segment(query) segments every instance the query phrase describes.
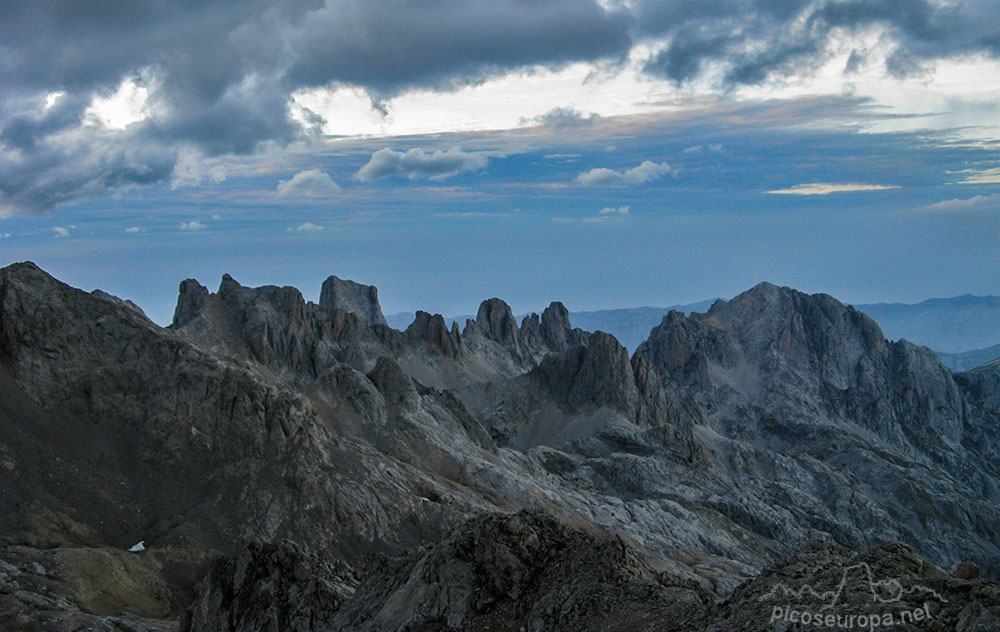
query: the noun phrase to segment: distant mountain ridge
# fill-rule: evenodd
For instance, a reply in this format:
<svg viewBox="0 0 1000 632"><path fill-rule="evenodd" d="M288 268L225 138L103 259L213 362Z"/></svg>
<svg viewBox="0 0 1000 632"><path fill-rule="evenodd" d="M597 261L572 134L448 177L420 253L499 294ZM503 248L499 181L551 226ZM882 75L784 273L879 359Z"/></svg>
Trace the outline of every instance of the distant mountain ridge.
<svg viewBox="0 0 1000 632"><path fill-rule="evenodd" d="M570 317L574 325L586 331L602 331L612 334L623 346L632 351L649 336L650 331L660 323L665 315L671 311L679 311L686 315L696 312L706 312L718 298L714 298L686 304L680 304L667 307L642 307L570 312ZM407 311L386 316L386 320L391 327L404 330L414 319L414 315ZM476 319L472 314L445 317L445 322L449 325L455 321L461 328L467 319ZM515 316L520 319L529 314L525 313Z"/></svg>
<svg viewBox="0 0 1000 632"><path fill-rule="evenodd" d="M975 296L967 294L949 298L934 298L915 304L890 303L860 304L855 306L877 320L887 337L894 339L903 338L929 347L939 352L956 353L981 349L1000 343L1000 296Z"/></svg>
<svg viewBox="0 0 1000 632"><path fill-rule="evenodd" d="M954 372L967 371L986 365L1000 358L1000 343L984 349L980 349L958 353L952 353L938 352L937 354L942 363Z"/></svg>
<svg viewBox="0 0 1000 632"><path fill-rule="evenodd" d="M975 296L967 294L949 298L933 298L915 304L889 303L857 304L856 308L866 313L877 321L887 337L891 339L905 339L931 348L937 352L947 366L954 370L969 370L1000 355L1000 347L994 351L991 347L1000 346L1000 296ZM613 335L627 348L632 351L649 336L650 331L657 326L669 311L674 310L687 314L706 312L718 298L671 306L672 307L643 307L571 312L570 317L574 325L588 331L604 331ZM398 313L385 317L391 327L404 330L413 320L413 313ZM461 328L467 319L475 319L472 314L444 318L446 323L457 322ZM958 358L952 356L968 352L979 352L968 357Z"/></svg>

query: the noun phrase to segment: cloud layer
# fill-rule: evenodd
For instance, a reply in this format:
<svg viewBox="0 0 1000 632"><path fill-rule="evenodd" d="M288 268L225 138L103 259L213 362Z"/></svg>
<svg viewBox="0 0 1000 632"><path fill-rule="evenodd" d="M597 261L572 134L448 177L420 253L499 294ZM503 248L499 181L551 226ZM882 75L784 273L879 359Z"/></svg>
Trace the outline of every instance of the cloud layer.
<svg viewBox="0 0 1000 632"><path fill-rule="evenodd" d="M707 76L724 85L761 83L769 78L808 74L829 58L831 45L855 34L875 33L876 46L853 50L853 63L880 55L886 72L899 77L914 73L939 59L968 54L1000 55L1000 29L994 0L969 0L959 3L911 0L634 0L628 3L603 0L443 0L439 2L279 0L252 3L135 1L70 3L56 7L27 0L12 0L4 5L4 37L0 45L0 213L45 211L61 203L105 194L108 190L169 182L184 157L255 153L306 138L315 127L290 118L289 103L296 91L318 87L356 86L367 92L376 105L389 97L416 89L447 91L538 66L557 68L574 62L621 63L630 57L649 75L681 83ZM573 112L565 107L541 122L557 123ZM419 167L399 169L408 177L425 175ZM187 159L184 176L192 177Z"/></svg>

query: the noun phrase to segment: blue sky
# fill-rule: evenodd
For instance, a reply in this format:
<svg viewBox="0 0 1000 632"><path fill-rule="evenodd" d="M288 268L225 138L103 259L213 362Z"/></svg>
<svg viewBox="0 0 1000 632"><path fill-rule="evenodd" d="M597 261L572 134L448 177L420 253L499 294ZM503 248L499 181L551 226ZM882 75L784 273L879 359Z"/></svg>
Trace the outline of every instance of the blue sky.
<svg viewBox="0 0 1000 632"><path fill-rule="evenodd" d="M436 38L455 37L454 45L413 61L391 49L321 51L340 77L290 59L277 71L237 46L215 72L141 57L130 64L97 41L81 41L108 56L107 69L79 69L77 61L43 79L29 73L28 62L7 65L0 139L0 264L30 259L65 282L87 289L99 288L136 301L157 323L169 322L179 281L192 276L214 288L225 271L244 284L295 285L312 301L329 273L378 286L386 313L422 309L449 314L473 312L481 299L499 295L520 313L561 299L572 310L672 304L738 293L763 279L856 302L905 301L961 294L1000 294L1000 79L991 33L960 33L955 20L976 18L979 2L948 13L931 2L896 3L898 16L865 2L787 2L786 16L750 3L726 18L685 18L719 35L701 47L687 30L668 30L644 3L591 5L541 2L554 17L551 24L479 7L524 34L486 46L459 35L469 25L457 18L450 31L413 35L413 52ZM226 41L264 24L291 49L313 42L308 28L265 15L226 16ZM141 16L108 37L148 37ZM523 51L534 27L564 37ZM211 35L169 33L162 52ZM75 33L88 15L51 26L53 38ZM338 64L339 55L369 55L367 70ZM16 37L0 53L16 60L31 47ZM813 24L791 43L781 22ZM900 17L908 11L929 20L922 31ZM759 29L761 41L737 40L749 24ZM318 9L335 27L346 18L327 7ZM387 29L384 16L351 17ZM255 91L270 71L273 92ZM24 11L24 29L42 18ZM683 1L658 5L684 10Z"/></svg>

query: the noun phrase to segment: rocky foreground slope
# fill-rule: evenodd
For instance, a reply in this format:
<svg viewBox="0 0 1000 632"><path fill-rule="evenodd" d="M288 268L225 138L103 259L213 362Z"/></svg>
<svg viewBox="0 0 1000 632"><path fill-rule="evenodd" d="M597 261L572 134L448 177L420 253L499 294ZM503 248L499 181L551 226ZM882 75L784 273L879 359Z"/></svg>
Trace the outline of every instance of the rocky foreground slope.
<svg viewBox="0 0 1000 632"><path fill-rule="evenodd" d="M763 284L702 314L670 313L631 357L611 335L574 330L561 303L517 322L504 302L491 298L462 329L421 311L404 332L385 325L374 288L330 277L315 305L291 287L246 288L227 275L215 294L191 279L182 283L173 326L161 329L125 300L70 288L27 262L0 270L0 627L7 629L245 630L772 629L758 601L737 599L776 571L818 551L838 564L889 540L917 548L876 549L871 555L922 561L903 570L957 596L938 606L940 629L974 629L995 620L996 586L927 570L972 560L991 578L1000 570L1000 436L995 379L948 373L928 349L886 340L873 320L831 298ZM124 551L141 539L145 552ZM814 572L835 574L832 562Z"/></svg>

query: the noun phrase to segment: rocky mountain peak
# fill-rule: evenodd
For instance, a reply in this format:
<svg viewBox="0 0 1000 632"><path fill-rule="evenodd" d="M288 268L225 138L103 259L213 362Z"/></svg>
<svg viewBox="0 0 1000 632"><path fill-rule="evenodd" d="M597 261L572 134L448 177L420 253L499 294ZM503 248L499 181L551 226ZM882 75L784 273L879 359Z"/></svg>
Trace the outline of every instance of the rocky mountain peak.
<svg viewBox="0 0 1000 632"><path fill-rule="evenodd" d="M786 356L807 357L826 353L831 345L848 344L872 352L881 352L885 345L885 337L875 321L855 308L843 304L828 294L808 294L786 287L764 282L728 301L717 301L707 314L724 323L742 323L744 343L762 353L765 349L754 343L780 345L779 351ZM798 351L809 351L804 356Z"/></svg>
<svg viewBox="0 0 1000 632"><path fill-rule="evenodd" d="M630 422L641 428L670 425L677 428L679 436L683 435L686 442L683 451L686 458L693 453L690 431L693 417L670 398L661 385L655 368L642 358L630 360L626 349L610 334L598 331L590 334L587 346L580 345L564 351L549 354L527 375L550 393L570 412L579 412L602 407L607 407L620 413Z"/></svg>
<svg viewBox="0 0 1000 632"><path fill-rule="evenodd" d="M478 309L477 316L474 322L474 328L483 334L486 338L504 346L517 346L519 330L517 323L508 304L499 298L492 298L483 301Z"/></svg>
<svg viewBox="0 0 1000 632"><path fill-rule="evenodd" d="M744 391L759 384L759 380L726 380L725 372L733 373L741 366L758 366L814 373L844 388L856 373L857 363L884 355L888 345L877 324L863 313L825 294L809 295L790 288L762 283L728 301L717 301L707 313L686 317L678 312L670 312L636 351L651 361L665 378L690 384L699 383L701 388L722 385ZM724 370L709 371L709 364Z"/></svg>
<svg viewBox="0 0 1000 632"><path fill-rule="evenodd" d="M377 288L371 285L365 285L331 275L322 284L319 302L320 306L346 311L357 315L370 324L388 326L380 307Z"/></svg>
<svg viewBox="0 0 1000 632"><path fill-rule="evenodd" d="M531 372L532 376L554 393L573 410L589 405L608 405L623 410L630 418L634 415L638 397L636 386L627 351L614 337L602 332L594 332L590 337L589 345L575 347L564 352L550 354Z"/></svg>
<svg viewBox="0 0 1000 632"><path fill-rule="evenodd" d="M207 288L194 279L186 279L180 283L178 297L172 322L174 328L182 327L196 318L204 309L209 299L210 294Z"/></svg>
<svg viewBox="0 0 1000 632"><path fill-rule="evenodd" d="M195 280L188 280L181 283L173 326L210 348L225 349L230 355L252 358L273 369L289 370L311 379L336 362L344 362L360 370L368 370L373 366L375 359L400 342L402 335L387 327L376 327L354 312L307 303L298 289L288 286L267 285L258 287L245 287L227 274L222 277L218 293L211 294Z"/></svg>
<svg viewBox="0 0 1000 632"><path fill-rule="evenodd" d="M229 292L241 290L245 288L228 273L223 273L220 283L218 293L223 294Z"/></svg>
<svg viewBox="0 0 1000 632"><path fill-rule="evenodd" d="M541 316L540 333L544 343L551 351L562 351L574 346L585 344L586 338L582 331L571 326L568 309L560 302L552 302L543 312Z"/></svg>
<svg viewBox="0 0 1000 632"><path fill-rule="evenodd" d="M462 339L456 323L452 323L452 328L449 330L442 315L436 314L432 315L424 311L417 311L414 320L404 333L411 341L424 341L444 355L450 357L456 357L460 354L462 347Z"/></svg>

